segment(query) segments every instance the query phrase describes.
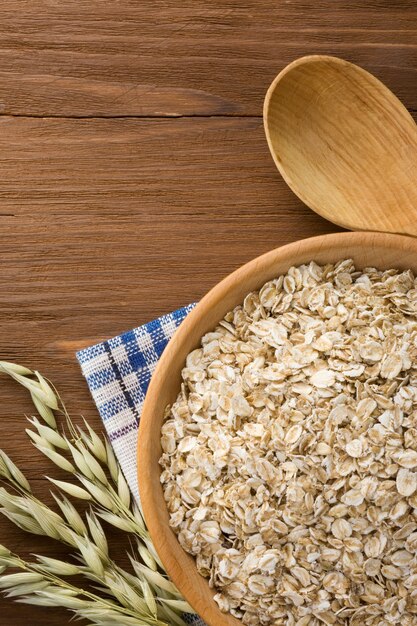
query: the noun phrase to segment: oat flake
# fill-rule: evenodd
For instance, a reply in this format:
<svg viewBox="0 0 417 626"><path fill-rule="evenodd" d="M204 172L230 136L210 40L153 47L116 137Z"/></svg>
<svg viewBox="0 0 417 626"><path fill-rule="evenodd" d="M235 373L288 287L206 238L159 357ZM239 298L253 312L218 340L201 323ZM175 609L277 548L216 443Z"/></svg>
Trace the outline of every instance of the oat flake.
<svg viewBox="0 0 417 626"><path fill-rule="evenodd" d="M247 626L319 626L326 624L357 626L417 626L417 283L412 273L370 268L358 272L350 259L322 267L314 263L290 268L287 274L269 282L229 313L188 357L182 373L182 389L175 403L167 409L161 435L161 479L172 527L184 549L195 557L197 568L216 591L215 599L222 611L231 613Z"/></svg>

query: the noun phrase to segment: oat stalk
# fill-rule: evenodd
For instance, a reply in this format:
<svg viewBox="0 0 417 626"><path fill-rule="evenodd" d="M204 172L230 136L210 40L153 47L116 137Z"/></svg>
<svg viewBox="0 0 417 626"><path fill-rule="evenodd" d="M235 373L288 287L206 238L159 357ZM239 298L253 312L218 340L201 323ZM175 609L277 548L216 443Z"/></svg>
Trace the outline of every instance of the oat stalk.
<svg viewBox="0 0 417 626"><path fill-rule="evenodd" d="M7 454L0 449L0 478L5 486L0 488L0 512L25 532L47 536L68 546L74 555L72 559L64 561L36 555L36 562L27 562L0 545L0 590L15 601L42 606L61 606L98 626L168 626L172 624L183 625L182 613L193 611L168 579L150 538L139 507L132 499L130 491L110 444L93 430L84 419L84 428L75 425L55 387L38 372L12 363L0 361L0 371L10 376L29 391L39 416L28 418L31 427L26 430L34 446L52 462L70 475L68 482L47 478L59 491L53 495L61 513L53 510L33 495L29 481ZM130 557L134 575L120 567L109 555L107 539L100 519L132 536L135 547ZM90 510L82 517L68 497L90 502ZM68 582L65 577L83 576L88 588L80 588ZM5 573L11 568L18 571L11 574Z"/></svg>

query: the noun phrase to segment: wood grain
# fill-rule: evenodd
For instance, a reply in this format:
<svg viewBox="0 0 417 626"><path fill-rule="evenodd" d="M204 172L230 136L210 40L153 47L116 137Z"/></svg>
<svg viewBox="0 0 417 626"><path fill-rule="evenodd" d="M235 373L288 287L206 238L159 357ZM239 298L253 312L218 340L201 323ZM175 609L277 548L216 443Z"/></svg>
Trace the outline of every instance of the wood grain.
<svg viewBox="0 0 417 626"><path fill-rule="evenodd" d="M362 65L381 79L401 98L409 109L417 109L417 83L415 76L417 57L416 39L417 7L415 0L331 0L278 2L274 0L186 0L180 3L173 0L112 1L108 0L70 0L64 3L51 0L3 0L0 27L0 107L4 114L73 116L156 115L260 115L265 91L277 72L296 57L308 54L333 54Z"/></svg>
<svg viewBox="0 0 417 626"><path fill-rule="evenodd" d="M308 263L313 260L320 264L335 263L341 259L352 258L357 268L374 267L382 270L392 268L417 270L417 239L383 233L369 233L347 232L314 237L272 250L242 266L214 287L198 304L184 321L166 348L156 368L144 402L138 438L138 471L140 495L146 521L154 544L170 577L185 597L209 626L239 626L242 622L229 614L222 613L213 598L216 592L210 588L208 580L199 575L194 558L183 550L169 523L169 514L160 481L161 429L168 405L174 402L181 390L181 374L188 354L201 344L201 337L213 329L224 316L242 302L245 296L281 274L285 274L290 267Z"/></svg>
<svg viewBox="0 0 417 626"><path fill-rule="evenodd" d="M46 120L5 117L0 121L0 237L1 263L0 316L0 358L18 361L43 372L56 383L73 415L81 413L99 429L101 425L74 356L76 350L133 327L180 306L201 298L220 278L254 256L300 237L332 231L336 228L301 205L279 177L268 152L260 119L244 118L153 120ZM40 454L32 451L24 433L24 414L31 411L30 401L12 382L2 380L1 394L2 446L25 470L44 498L50 486L40 478L48 472L63 478ZM26 552L55 551L57 546L32 538L25 538L0 518L1 541ZM2 601L2 609L7 625L20 625L28 609ZM31 625L64 623L62 615L31 609ZM119 552L120 541L114 540L115 551Z"/></svg>
<svg viewBox="0 0 417 626"><path fill-rule="evenodd" d="M142 323L200 297L224 275L255 256L296 239L338 230L303 206L283 183L268 152L260 119L265 90L280 68L299 55L318 52L340 55L372 71L400 96L409 109L417 111L416 59L417 10L414 0L283 2L269 0L249 1L155 0L67 0L3 0L1 8L0 41L0 356L38 369L56 382L73 414L83 413L97 428L100 422L74 357L75 350ZM41 497L48 497L49 485L42 476L57 471L30 447L24 433L24 415L32 410L27 397L11 382L1 379L0 414L2 422L0 445L24 468ZM25 607L0 600L0 625L52 626L66 624L69 614ZM0 518L0 541L22 553L39 552L60 556L60 546L24 535ZM115 554L123 552L123 538L115 534L112 543ZM161 119L167 116L190 116L179 119Z"/></svg>

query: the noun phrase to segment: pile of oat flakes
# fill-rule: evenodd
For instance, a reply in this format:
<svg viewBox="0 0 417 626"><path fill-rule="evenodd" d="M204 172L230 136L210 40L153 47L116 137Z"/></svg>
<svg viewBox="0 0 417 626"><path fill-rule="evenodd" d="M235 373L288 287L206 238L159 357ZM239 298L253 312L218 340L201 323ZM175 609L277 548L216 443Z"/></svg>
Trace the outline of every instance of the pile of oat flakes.
<svg viewBox="0 0 417 626"><path fill-rule="evenodd" d="M221 610L229 611L247 625L317 626L327 624L416 626L417 620L417 282L411 272L356 270L351 259L320 267L315 263L291 268L286 275L265 284L259 292L248 294L243 304L225 316L216 329L203 337L200 347L189 355L182 376L182 390L173 406L168 408L162 431L161 479L172 526L185 550L195 556L199 572L210 580Z"/></svg>

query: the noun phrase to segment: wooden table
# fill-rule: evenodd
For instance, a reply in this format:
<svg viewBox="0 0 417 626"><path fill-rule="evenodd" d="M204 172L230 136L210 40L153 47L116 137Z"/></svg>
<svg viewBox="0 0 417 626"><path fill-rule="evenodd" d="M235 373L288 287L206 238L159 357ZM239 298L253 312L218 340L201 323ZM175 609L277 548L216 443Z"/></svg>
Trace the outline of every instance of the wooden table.
<svg viewBox="0 0 417 626"><path fill-rule="evenodd" d="M342 2L338 0L181 1L33 0L2 0L0 27L0 316L0 357L36 368L55 381L73 414L83 414L97 428L100 422L74 356L75 350L116 334L201 297L219 279L244 262L272 248L300 238L338 230L303 206L291 193L278 174L267 149L262 126L262 101L268 85L283 66L298 56L315 53L334 54L360 64L387 83L413 113L417 113L417 5L415 0L375 0ZM42 497L48 497L49 485L43 477L47 472L63 478L26 440L24 414L32 409L23 391L2 378L1 395L1 446L21 465ZM69 617L65 612L36 609L1 601L0 623L6 626L64 624ZM21 533L1 518L0 541L20 553L66 554L61 546ZM123 537L114 536L113 553L123 550Z"/></svg>

